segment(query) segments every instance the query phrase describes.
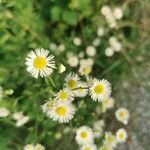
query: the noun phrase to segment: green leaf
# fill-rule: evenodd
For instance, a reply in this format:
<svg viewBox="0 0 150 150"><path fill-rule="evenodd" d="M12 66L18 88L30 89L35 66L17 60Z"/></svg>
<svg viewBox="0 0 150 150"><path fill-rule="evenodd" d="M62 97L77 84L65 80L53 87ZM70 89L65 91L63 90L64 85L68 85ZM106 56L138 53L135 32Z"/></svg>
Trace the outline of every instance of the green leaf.
<svg viewBox="0 0 150 150"><path fill-rule="evenodd" d="M51 17L53 21L59 21L61 16L62 10L60 7L55 7L51 9Z"/></svg>
<svg viewBox="0 0 150 150"><path fill-rule="evenodd" d="M88 8L90 5L90 0L78 0L78 3L79 7L81 10L88 9Z"/></svg>
<svg viewBox="0 0 150 150"><path fill-rule="evenodd" d="M72 25L76 25L78 21L77 15L76 12L68 10L64 11L62 16L63 22L64 20L67 24Z"/></svg>

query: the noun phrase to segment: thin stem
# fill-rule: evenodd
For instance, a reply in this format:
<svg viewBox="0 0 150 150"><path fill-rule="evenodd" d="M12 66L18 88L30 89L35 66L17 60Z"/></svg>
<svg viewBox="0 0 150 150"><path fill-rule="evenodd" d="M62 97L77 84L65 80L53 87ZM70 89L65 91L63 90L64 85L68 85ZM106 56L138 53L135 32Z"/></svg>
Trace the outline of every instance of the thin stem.
<svg viewBox="0 0 150 150"><path fill-rule="evenodd" d="M89 89L89 87L76 87L78 88L74 88L73 90L84 89Z"/></svg>
<svg viewBox="0 0 150 150"><path fill-rule="evenodd" d="M54 88L56 88L56 84L54 82L51 77L48 77L49 81L50 81Z"/></svg>

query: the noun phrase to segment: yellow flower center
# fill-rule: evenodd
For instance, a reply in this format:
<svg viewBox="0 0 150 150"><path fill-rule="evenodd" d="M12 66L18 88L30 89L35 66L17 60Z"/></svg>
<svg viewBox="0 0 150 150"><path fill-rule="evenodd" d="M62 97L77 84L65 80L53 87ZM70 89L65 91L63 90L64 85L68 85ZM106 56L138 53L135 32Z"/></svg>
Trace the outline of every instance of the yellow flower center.
<svg viewBox="0 0 150 150"><path fill-rule="evenodd" d="M103 93L105 88L104 89L104 85L100 84L98 85L96 85L94 89L94 92L97 94L102 94Z"/></svg>
<svg viewBox="0 0 150 150"><path fill-rule="evenodd" d="M126 114L125 112L121 111L119 114L121 118L124 118Z"/></svg>
<svg viewBox="0 0 150 150"><path fill-rule="evenodd" d="M59 94L60 99L65 100L67 99L68 95L65 91L61 91Z"/></svg>
<svg viewBox="0 0 150 150"><path fill-rule="evenodd" d="M69 80L68 83L69 88L72 89L76 88L76 81L74 80Z"/></svg>
<svg viewBox="0 0 150 150"><path fill-rule="evenodd" d="M114 139L112 136L110 136L107 138L108 142L108 143L112 144Z"/></svg>
<svg viewBox="0 0 150 150"><path fill-rule="evenodd" d="M88 146L83 149L85 150L91 150L91 147Z"/></svg>
<svg viewBox="0 0 150 150"><path fill-rule="evenodd" d="M91 67L87 67L83 68L83 74L88 75L91 71Z"/></svg>
<svg viewBox="0 0 150 150"><path fill-rule="evenodd" d="M37 69L44 69L45 68L47 64L47 60L45 58L41 57L36 57L34 60L34 67Z"/></svg>
<svg viewBox="0 0 150 150"><path fill-rule="evenodd" d="M84 139L86 139L88 135L87 136L87 132L83 131L82 133L81 131L81 137Z"/></svg>
<svg viewBox="0 0 150 150"><path fill-rule="evenodd" d="M122 133L120 133L119 136L120 139L124 139L124 134Z"/></svg>
<svg viewBox="0 0 150 150"><path fill-rule="evenodd" d="M62 106L58 106L60 107L56 108L56 113L61 116L65 116L67 112L67 111L66 107Z"/></svg>

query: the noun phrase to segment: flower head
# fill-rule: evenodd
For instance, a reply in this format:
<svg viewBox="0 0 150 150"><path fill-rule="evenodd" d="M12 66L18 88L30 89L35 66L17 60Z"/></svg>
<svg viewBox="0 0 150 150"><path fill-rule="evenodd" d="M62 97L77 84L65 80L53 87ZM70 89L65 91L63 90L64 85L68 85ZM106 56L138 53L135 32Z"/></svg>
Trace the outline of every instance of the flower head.
<svg viewBox="0 0 150 150"><path fill-rule="evenodd" d="M79 145L80 143L80 145L93 143L93 141L94 137L93 132L91 128L87 126L83 126L79 128L78 128L76 132L76 140Z"/></svg>
<svg viewBox="0 0 150 150"><path fill-rule="evenodd" d="M4 118L8 116L10 114L9 110L3 107L1 107L0 110L0 118Z"/></svg>
<svg viewBox="0 0 150 150"><path fill-rule="evenodd" d="M115 114L118 121L119 121L126 125L128 123L130 115L129 117L129 111L125 108L119 108L116 112Z"/></svg>
<svg viewBox="0 0 150 150"><path fill-rule="evenodd" d="M70 88L68 89L72 90L78 87L79 81L80 79L77 74L71 73L67 75L65 79L67 88Z"/></svg>
<svg viewBox="0 0 150 150"><path fill-rule="evenodd" d="M117 141L120 143L122 143L126 141L127 137L127 133L125 129L122 128L120 129L116 132Z"/></svg>
<svg viewBox="0 0 150 150"><path fill-rule="evenodd" d="M97 150L96 145L94 144L88 144L81 146L81 150Z"/></svg>
<svg viewBox="0 0 150 150"><path fill-rule="evenodd" d="M74 100L74 95L71 91L66 88L67 89L60 90L57 94L56 99L63 102L70 102Z"/></svg>
<svg viewBox="0 0 150 150"><path fill-rule="evenodd" d="M90 88L90 92L91 98L95 101L100 101L98 102L102 101L110 96L111 92L111 86L109 82L107 80L103 79L104 80L94 80L94 81L91 87Z"/></svg>
<svg viewBox="0 0 150 150"><path fill-rule="evenodd" d="M102 102L103 111L105 112L107 109L110 109L114 107L114 99L111 97L104 99Z"/></svg>
<svg viewBox="0 0 150 150"><path fill-rule="evenodd" d="M77 97L85 97L88 93L88 89L86 88L87 86L88 85L84 82L80 82L79 85L80 88L79 88L76 90L74 92Z"/></svg>
<svg viewBox="0 0 150 150"><path fill-rule="evenodd" d="M106 131L105 136L104 144L109 145L109 146L114 148L116 146L117 142L116 138L111 132L107 132Z"/></svg>
<svg viewBox="0 0 150 150"><path fill-rule="evenodd" d="M73 117L75 113L75 107L71 104L67 103L57 102L53 108L52 106L50 113L48 114L50 118L54 120L55 121L57 121L61 123L66 123L70 121Z"/></svg>
<svg viewBox="0 0 150 150"><path fill-rule="evenodd" d="M35 49L35 51L31 51L28 55L26 59L25 65L26 63L27 67L27 71L30 72L33 77L38 78L38 76L41 76L42 77L51 75L55 66L54 56L50 55L49 56L49 52L48 50L44 50L43 48L39 49Z"/></svg>

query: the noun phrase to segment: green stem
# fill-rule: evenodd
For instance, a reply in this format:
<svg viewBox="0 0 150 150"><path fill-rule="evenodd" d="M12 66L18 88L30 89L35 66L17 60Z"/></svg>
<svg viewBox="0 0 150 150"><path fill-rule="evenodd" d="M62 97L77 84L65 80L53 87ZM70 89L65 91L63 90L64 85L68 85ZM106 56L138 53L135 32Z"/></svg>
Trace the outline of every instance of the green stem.
<svg viewBox="0 0 150 150"><path fill-rule="evenodd" d="M90 87L76 87L78 88L74 88L73 90L84 89L88 89Z"/></svg>
<svg viewBox="0 0 150 150"><path fill-rule="evenodd" d="M54 88L56 88L56 84L54 82L51 77L48 77L49 81L50 81Z"/></svg>

